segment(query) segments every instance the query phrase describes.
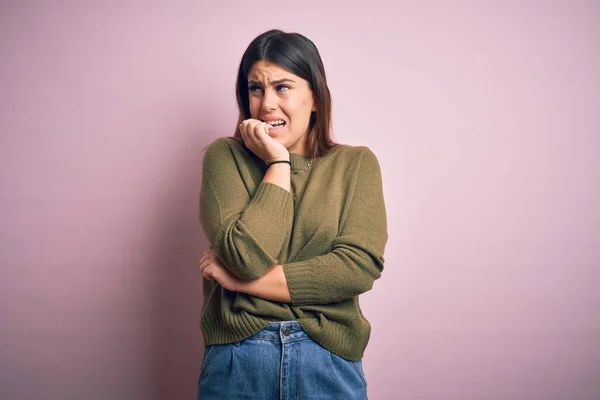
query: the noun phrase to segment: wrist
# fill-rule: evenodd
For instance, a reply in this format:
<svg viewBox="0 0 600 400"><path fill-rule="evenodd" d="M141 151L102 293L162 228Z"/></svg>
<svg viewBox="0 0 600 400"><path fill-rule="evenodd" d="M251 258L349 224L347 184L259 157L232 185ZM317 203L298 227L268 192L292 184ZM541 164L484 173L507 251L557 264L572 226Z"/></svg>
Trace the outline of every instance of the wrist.
<svg viewBox="0 0 600 400"><path fill-rule="evenodd" d="M245 286L245 285L247 282L241 279L238 279L234 284L234 286L233 291L241 293L247 293L247 289Z"/></svg>
<svg viewBox="0 0 600 400"><path fill-rule="evenodd" d="M288 160L275 160L267 163L266 164L267 168L269 168L273 166L282 166L289 165L289 168L291 168L291 162Z"/></svg>
<svg viewBox="0 0 600 400"><path fill-rule="evenodd" d="M287 153L277 154L264 160L267 164L274 161L290 161L290 157L289 152L285 152Z"/></svg>

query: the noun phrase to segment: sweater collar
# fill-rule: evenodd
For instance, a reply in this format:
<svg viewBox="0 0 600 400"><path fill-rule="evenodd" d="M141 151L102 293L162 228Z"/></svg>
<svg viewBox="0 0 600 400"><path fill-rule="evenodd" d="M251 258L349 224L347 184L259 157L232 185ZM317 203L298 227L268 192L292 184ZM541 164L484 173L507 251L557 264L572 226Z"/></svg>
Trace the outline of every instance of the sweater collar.
<svg viewBox="0 0 600 400"><path fill-rule="evenodd" d="M297 170L303 170L309 168L312 164L313 160L308 156L305 156L301 154L291 152L290 154L289 152L290 158L290 160L292 169Z"/></svg>
<svg viewBox="0 0 600 400"><path fill-rule="evenodd" d="M321 156L318 156L314 158L297 153L289 152L291 165L292 170L297 171L305 171L311 168L316 162L320 161L329 157L335 153L345 145L338 144L326 154Z"/></svg>

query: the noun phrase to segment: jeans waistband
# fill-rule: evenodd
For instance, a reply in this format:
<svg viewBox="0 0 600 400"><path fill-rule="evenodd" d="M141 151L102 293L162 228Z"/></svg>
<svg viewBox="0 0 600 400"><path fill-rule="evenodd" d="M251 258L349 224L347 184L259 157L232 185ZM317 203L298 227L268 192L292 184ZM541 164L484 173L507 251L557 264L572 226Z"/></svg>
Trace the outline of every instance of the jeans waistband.
<svg viewBox="0 0 600 400"><path fill-rule="evenodd" d="M271 322L263 329L249 337L250 340L267 340L281 342L287 342L310 339L306 332L301 327L297 321L282 321L278 322Z"/></svg>

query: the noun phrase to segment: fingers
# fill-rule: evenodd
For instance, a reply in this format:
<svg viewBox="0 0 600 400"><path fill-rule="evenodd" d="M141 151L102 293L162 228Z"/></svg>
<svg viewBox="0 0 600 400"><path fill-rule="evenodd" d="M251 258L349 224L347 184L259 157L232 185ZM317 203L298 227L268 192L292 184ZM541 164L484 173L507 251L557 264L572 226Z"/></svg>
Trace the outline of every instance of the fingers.
<svg viewBox="0 0 600 400"><path fill-rule="evenodd" d="M254 136L258 141L262 142L265 134L266 135L268 136L271 125L267 124L268 123L261 122L260 124L256 124L253 128L254 132Z"/></svg>
<svg viewBox="0 0 600 400"><path fill-rule="evenodd" d="M273 127L269 124L253 118L249 118L249 119L242 121L239 126L239 131L245 146L257 156L264 161L280 158L288 157L289 153L286 147L270 135L269 132Z"/></svg>
<svg viewBox="0 0 600 400"><path fill-rule="evenodd" d="M253 119L248 119L243 121L240 125L240 131L242 138L246 144L247 143L254 140L251 135L254 129L254 126L259 124L260 122L259 120Z"/></svg>
<svg viewBox="0 0 600 400"><path fill-rule="evenodd" d="M269 138L269 130L271 127L271 125L256 119L249 119L244 121L240 125L240 132L244 141L248 147L249 142L250 143L258 146L262 144L265 139L265 135Z"/></svg>
<svg viewBox="0 0 600 400"><path fill-rule="evenodd" d="M210 260L206 260L201 264L200 269L201 274L207 279L209 280L213 280L214 278L213 273L213 269L211 265Z"/></svg>
<svg viewBox="0 0 600 400"><path fill-rule="evenodd" d="M203 273L205 269L206 269L210 262L210 259L204 257L200 260L199 265L199 270L202 274Z"/></svg>
<svg viewBox="0 0 600 400"><path fill-rule="evenodd" d="M235 283L235 279L231 279L231 274L224 266L214 250L211 247L211 249L204 251L199 263L199 270L205 279L210 281L214 281L229 290L233 290L237 287Z"/></svg>
<svg viewBox="0 0 600 400"><path fill-rule="evenodd" d="M216 253L212 248L203 252L202 255L201 259L203 258L214 257L212 258L216 257Z"/></svg>
<svg viewBox="0 0 600 400"><path fill-rule="evenodd" d="M216 254L212 248L211 249L204 251L202 256L199 262L199 269L200 273L202 273L204 277L210 280L214 279L211 268L209 268L210 265L216 257Z"/></svg>

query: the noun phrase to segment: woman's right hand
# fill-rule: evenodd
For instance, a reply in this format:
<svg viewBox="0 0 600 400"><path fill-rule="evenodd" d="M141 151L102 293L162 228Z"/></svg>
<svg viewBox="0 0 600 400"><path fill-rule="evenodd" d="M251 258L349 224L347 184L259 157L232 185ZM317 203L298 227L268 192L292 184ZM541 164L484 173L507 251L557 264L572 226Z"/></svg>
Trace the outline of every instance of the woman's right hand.
<svg viewBox="0 0 600 400"><path fill-rule="evenodd" d="M252 118L243 121L239 126L240 132L246 146L248 148L261 159L266 163L278 160L289 160L289 153L286 147L271 137L268 132L271 127L270 125L257 119Z"/></svg>

